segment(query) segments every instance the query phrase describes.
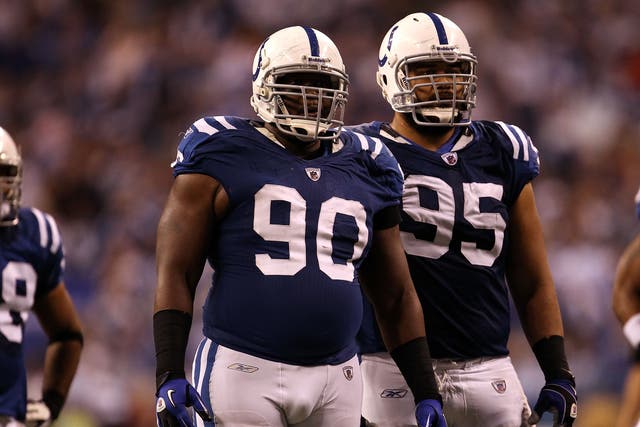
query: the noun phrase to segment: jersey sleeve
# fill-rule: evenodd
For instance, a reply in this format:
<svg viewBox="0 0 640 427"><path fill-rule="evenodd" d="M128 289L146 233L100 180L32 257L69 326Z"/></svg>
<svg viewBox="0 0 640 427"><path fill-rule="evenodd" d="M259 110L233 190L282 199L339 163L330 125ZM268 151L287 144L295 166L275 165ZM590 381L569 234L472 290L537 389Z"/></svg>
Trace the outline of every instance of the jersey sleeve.
<svg viewBox="0 0 640 427"><path fill-rule="evenodd" d="M206 159L222 154L225 150L225 146L222 142L228 134L227 130L236 129L238 118L225 116L218 116L214 117L204 117L197 120L188 128L179 144L175 161L171 164L174 176L187 173L200 173L212 176L210 168L206 168Z"/></svg>
<svg viewBox="0 0 640 427"><path fill-rule="evenodd" d="M382 142L379 138L368 136L360 133L350 132L358 141L362 150L366 152L370 158L370 171L371 175L380 186L381 188L385 188L388 204L385 206L390 206L401 205L404 178L402 170L394 155Z"/></svg>
<svg viewBox="0 0 640 427"><path fill-rule="evenodd" d="M36 294L36 298L49 292L59 285L63 281L63 277L65 268L65 259L63 245L61 235L55 220L52 216L37 209L33 208L31 210L37 222L37 242L42 261L37 264L38 276Z"/></svg>
<svg viewBox="0 0 640 427"><path fill-rule="evenodd" d="M511 164L512 170L512 185L511 187L514 200L520 193L523 187L540 174L540 161L539 154L530 137L521 129L517 126L498 121L496 123L500 129L499 137L502 148Z"/></svg>

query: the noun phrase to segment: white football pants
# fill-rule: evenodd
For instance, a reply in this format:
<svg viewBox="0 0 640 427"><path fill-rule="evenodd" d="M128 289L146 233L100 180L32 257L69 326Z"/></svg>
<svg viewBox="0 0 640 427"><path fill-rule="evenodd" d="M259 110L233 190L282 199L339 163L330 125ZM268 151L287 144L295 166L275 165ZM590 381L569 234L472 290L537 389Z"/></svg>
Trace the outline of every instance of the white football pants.
<svg viewBox="0 0 640 427"><path fill-rule="evenodd" d="M313 427L359 427L362 401L362 379L357 356L339 365L326 365L309 367L292 365L267 360L236 351L217 344L206 338L199 345L193 365L193 384L213 414L215 423L205 423L196 415L197 426L213 425L226 427L257 426L283 427L288 426Z"/></svg>
<svg viewBox="0 0 640 427"><path fill-rule="evenodd" d="M443 411L449 427L521 427L528 426L526 421L531 412L525 395L509 356L496 358L484 358L461 361L434 359L434 369L444 404ZM361 366L363 378L363 416L373 427L403 427L416 426L414 398L399 370L388 353L375 353L362 356Z"/></svg>

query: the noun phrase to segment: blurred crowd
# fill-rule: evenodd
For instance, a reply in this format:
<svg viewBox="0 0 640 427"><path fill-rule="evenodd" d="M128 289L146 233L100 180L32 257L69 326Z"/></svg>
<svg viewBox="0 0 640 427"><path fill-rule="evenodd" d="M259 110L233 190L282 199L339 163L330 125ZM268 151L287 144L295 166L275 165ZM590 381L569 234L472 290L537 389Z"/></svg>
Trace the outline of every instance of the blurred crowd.
<svg viewBox="0 0 640 427"><path fill-rule="evenodd" d="M352 83L346 118L348 124L392 118L375 82L376 63L380 40L395 20L426 7L450 18L461 26L479 60L479 93L474 119L504 120L527 130L540 152L543 174L533 182L564 319L570 361L577 378L582 411L577 427L611 425L629 361L628 347L609 307L612 282L618 255L640 226L634 214L633 198L640 185L640 13L635 0L458 0L419 2L408 0L326 0L319 2L296 0L136 0L2 0L0 8L0 122L21 146L25 164L23 203L52 213L61 228L67 256L66 282L85 323L85 351L60 425L84 427L154 426L154 353L151 326L155 270L155 228L172 179L170 167L181 135L194 120L204 115L255 116L249 104L253 55L264 38L278 28L300 24L314 27L331 36L341 50ZM544 381L515 318L510 347L530 402ZM26 330L31 393L38 395L44 338L32 318ZM201 322L196 314L190 345L196 345ZM197 294L201 302L211 273L208 269Z"/></svg>

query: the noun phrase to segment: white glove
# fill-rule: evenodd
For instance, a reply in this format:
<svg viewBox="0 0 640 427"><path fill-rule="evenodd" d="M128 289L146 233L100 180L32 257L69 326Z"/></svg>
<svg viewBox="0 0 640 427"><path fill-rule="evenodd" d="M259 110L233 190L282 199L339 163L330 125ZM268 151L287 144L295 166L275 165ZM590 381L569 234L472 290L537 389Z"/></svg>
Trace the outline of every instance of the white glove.
<svg viewBox="0 0 640 427"><path fill-rule="evenodd" d="M47 405L41 400L33 400L29 399L27 403L26 420L25 427L47 427L51 425L51 413Z"/></svg>

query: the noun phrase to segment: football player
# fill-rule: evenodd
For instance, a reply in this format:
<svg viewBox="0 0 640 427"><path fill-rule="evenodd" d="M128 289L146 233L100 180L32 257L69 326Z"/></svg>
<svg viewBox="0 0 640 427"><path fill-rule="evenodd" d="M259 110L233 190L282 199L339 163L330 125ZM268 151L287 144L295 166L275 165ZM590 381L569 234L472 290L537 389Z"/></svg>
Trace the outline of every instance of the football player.
<svg viewBox="0 0 640 427"><path fill-rule="evenodd" d="M0 324L0 425L13 427L26 426L37 426L48 425L59 416L78 366L83 340L80 321L63 281L64 257L61 237L55 221L51 216L34 208L21 207L22 159L14 140L4 129L0 127L0 269L1 273ZM27 402L27 382L23 351L23 333L30 311L34 312L49 340L45 356L41 400Z"/></svg>
<svg viewBox="0 0 640 427"><path fill-rule="evenodd" d="M394 111L391 122L374 121L351 128L384 142L398 160L405 177L402 207L401 237L423 310L429 344L449 426L504 426L517 427L537 422L544 411L554 412L555 425L572 425L577 413L575 382L565 355L561 315L547 259L531 181L539 172L538 152L525 132L516 126L498 121L471 121L471 113L476 103L477 61L462 31L454 22L436 13L412 13L394 24L385 35L379 51L377 81L384 97ZM363 417L373 426L411 426L411 396L393 361L384 350L372 316L367 313L360 336L364 390ZM529 342L544 374L545 381L532 414L509 356L507 341L510 333L509 292L513 299Z"/></svg>
<svg viewBox="0 0 640 427"><path fill-rule="evenodd" d="M616 427L629 427L633 426L640 427L640 233L627 247L620 258L615 276L612 303L613 309L634 352L633 363L628 373L620 412L617 421ZM640 189L635 199L638 218L640 218Z"/></svg>
<svg viewBox="0 0 640 427"><path fill-rule="evenodd" d="M157 417L159 426L252 426L359 426L363 387L355 340L362 318L362 287L374 307L386 345L404 375L418 403L415 415L421 426L446 426L429 356L420 303L413 287L399 236L402 175L395 159L381 141L341 130L348 93L348 79L340 53L328 37L315 29L297 26L285 28L266 38L254 57L252 106L262 121L229 116L203 117L193 122L179 144L177 157L172 166L175 179L157 229L157 285L153 323L157 358ZM192 365L192 384L184 378L185 349L191 324L194 293L207 259L214 270L213 282L203 309L203 336ZM189 406L200 416L190 417Z"/></svg>

